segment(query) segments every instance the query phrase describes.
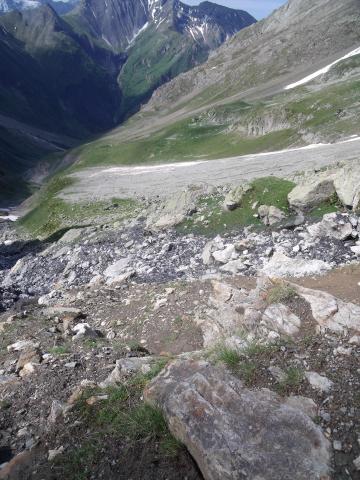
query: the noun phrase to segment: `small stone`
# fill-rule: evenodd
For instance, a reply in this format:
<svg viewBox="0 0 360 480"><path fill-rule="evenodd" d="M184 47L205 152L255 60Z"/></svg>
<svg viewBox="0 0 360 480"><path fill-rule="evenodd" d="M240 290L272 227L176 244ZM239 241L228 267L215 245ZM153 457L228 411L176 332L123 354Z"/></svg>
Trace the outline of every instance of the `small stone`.
<svg viewBox="0 0 360 480"><path fill-rule="evenodd" d="M333 449L336 451L341 451L342 449L342 445L341 441L336 440L334 441L333 442Z"/></svg>
<svg viewBox="0 0 360 480"><path fill-rule="evenodd" d="M156 311L160 309L160 308L165 306L166 305L168 301L167 298L161 298L156 301L154 305L154 311Z"/></svg>
<svg viewBox="0 0 360 480"><path fill-rule="evenodd" d="M97 396L92 396L87 399L86 402L89 406L92 406L102 401L104 401L108 399L108 395L95 395Z"/></svg>
<svg viewBox="0 0 360 480"><path fill-rule="evenodd" d="M74 361L73 362L69 362L64 365L67 368L73 369L77 367L78 363Z"/></svg>
<svg viewBox="0 0 360 480"><path fill-rule="evenodd" d="M39 347L39 344L31 341L25 340L20 340L15 343L8 346L7 349L9 353L12 352L22 351L27 350L35 349Z"/></svg>
<svg viewBox="0 0 360 480"><path fill-rule="evenodd" d="M307 372L306 371L305 376L312 387L322 392L328 392L331 388L333 384L333 382L326 377L320 375L316 372Z"/></svg>
<svg viewBox="0 0 360 480"><path fill-rule="evenodd" d="M359 471L360 471L360 456L358 456L353 462L354 465L356 470Z"/></svg>
<svg viewBox="0 0 360 480"><path fill-rule="evenodd" d="M47 421L49 425L55 425L63 415L64 411L64 408L62 403L57 400L53 400L51 406L50 412Z"/></svg>
<svg viewBox="0 0 360 480"><path fill-rule="evenodd" d="M57 449L49 450L48 455L48 461L52 461L58 456L64 452L64 447L62 446Z"/></svg>
<svg viewBox="0 0 360 480"><path fill-rule="evenodd" d="M333 350L333 354L336 355L341 355L350 356L352 352L352 348L347 348L340 346Z"/></svg>
<svg viewBox="0 0 360 480"><path fill-rule="evenodd" d="M349 339L349 343L352 344L356 345L360 345L360 336L356 335L355 335Z"/></svg>

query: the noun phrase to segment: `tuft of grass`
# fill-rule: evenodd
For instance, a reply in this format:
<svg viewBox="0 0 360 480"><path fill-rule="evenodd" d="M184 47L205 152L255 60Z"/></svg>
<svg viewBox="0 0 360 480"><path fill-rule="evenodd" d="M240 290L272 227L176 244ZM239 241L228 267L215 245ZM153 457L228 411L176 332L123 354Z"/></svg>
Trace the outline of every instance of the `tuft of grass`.
<svg viewBox="0 0 360 480"><path fill-rule="evenodd" d="M286 377L282 382L278 383L277 387L277 391L281 394L287 394L299 388L304 378L304 373L302 369L292 366L294 367L290 367L285 371Z"/></svg>
<svg viewBox="0 0 360 480"><path fill-rule="evenodd" d="M239 353L235 350L227 347L225 346L220 346L216 352L216 360L226 365L230 370L235 371L237 370L241 361L241 357Z"/></svg>
<svg viewBox="0 0 360 480"><path fill-rule="evenodd" d="M50 348L49 351L52 355L60 356L63 355L68 354L70 351L69 347L64 345L58 345L60 346L55 346Z"/></svg>
<svg viewBox="0 0 360 480"><path fill-rule="evenodd" d="M266 294L266 299L269 304L283 303L295 297L296 295L296 289L287 283L282 281L274 282L274 286L269 289Z"/></svg>
<svg viewBox="0 0 360 480"><path fill-rule="evenodd" d="M98 459L101 454L101 446L99 442L94 439L87 441L78 448L76 448L56 458L54 462L55 466L62 471L61 472L62 478L68 478L74 480L89 480L94 465L96 465Z"/></svg>

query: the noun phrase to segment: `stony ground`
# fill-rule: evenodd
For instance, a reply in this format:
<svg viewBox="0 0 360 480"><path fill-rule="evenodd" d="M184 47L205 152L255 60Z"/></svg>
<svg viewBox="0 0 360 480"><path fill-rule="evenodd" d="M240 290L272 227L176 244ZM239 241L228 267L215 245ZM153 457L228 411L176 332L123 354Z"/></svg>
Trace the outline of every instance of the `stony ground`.
<svg viewBox="0 0 360 480"><path fill-rule="evenodd" d="M117 224L71 229L60 238L43 241L23 239L6 224L1 224L0 273L1 284L0 349L0 465L0 478L19 479L134 479L192 480L203 478L190 453L171 436L162 413L144 403L142 391L165 365L175 358L205 358L215 365L223 365L248 388L257 391L267 387L284 398L298 395L314 401L312 416L332 445L331 464L334 479L357 479L359 471L356 462L360 454L360 371L358 363L360 344L359 334L351 327L339 331L321 330L309 303L290 289L291 295L280 293L279 303L302 324L294 335L279 334L275 327L267 332L273 341L266 342L256 329L240 333L241 323L227 335L246 346L238 351L226 344L221 329L212 331L215 341L209 342L211 330L226 320L227 300L214 309L218 281L250 298L260 275L290 279L296 284L327 292L344 301L359 305L360 272L358 263L359 227L357 214L330 214L327 220L305 219L299 223L262 228L242 227L215 236L181 232L171 228L160 232L148 228L143 218ZM332 385L328 390L314 387L306 375L315 372Z"/></svg>

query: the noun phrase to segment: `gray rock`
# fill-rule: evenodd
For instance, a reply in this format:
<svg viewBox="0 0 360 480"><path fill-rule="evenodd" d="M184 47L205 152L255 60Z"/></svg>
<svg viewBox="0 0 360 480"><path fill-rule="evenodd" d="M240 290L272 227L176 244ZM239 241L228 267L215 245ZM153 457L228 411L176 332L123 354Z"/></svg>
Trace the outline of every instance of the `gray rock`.
<svg viewBox="0 0 360 480"><path fill-rule="evenodd" d="M293 284L291 285L297 290L297 294L306 300L310 305L313 317L318 324L320 330L329 330L340 333L344 333L348 330L352 330L356 332L360 332L360 306L350 303L345 302L342 300L337 298L326 292L310 289Z"/></svg>
<svg viewBox="0 0 360 480"><path fill-rule="evenodd" d="M359 207L360 199L360 168L358 160L357 160L346 165L337 172L335 178L334 184L336 189L337 194L341 202L346 206L351 207L355 210Z"/></svg>
<svg viewBox="0 0 360 480"><path fill-rule="evenodd" d="M232 259L235 254L235 246L233 245L228 245L225 249L216 251L212 253L212 255L215 261L219 263L226 264L231 259Z"/></svg>
<svg viewBox="0 0 360 480"><path fill-rule="evenodd" d="M322 220L314 225L310 225L307 229L311 236L316 237L327 237L334 238L340 240L344 240L352 236L353 228L347 216L343 216L334 212L324 215Z"/></svg>
<svg viewBox="0 0 360 480"><path fill-rule="evenodd" d="M260 218L265 225L273 225L280 222L282 220L286 217L285 213L277 207L273 206L272 206L263 205L258 208L258 213L260 217Z"/></svg>
<svg viewBox="0 0 360 480"><path fill-rule="evenodd" d="M283 334L288 336L292 336L297 334L301 325L301 320L294 314L290 310L287 306L280 304L273 304L266 308L263 314L262 318L262 322L265 323L268 328L280 334Z"/></svg>
<svg viewBox="0 0 360 480"><path fill-rule="evenodd" d="M58 243L63 244L70 244L74 242L80 237L82 232L83 232L83 229L70 229L59 239Z"/></svg>
<svg viewBox="0 0 360 480"><path fill-rule="evenodd" d="M204 193L203 188L188 188L188 189L174 193L175 194L162 203L159 208L154 209L149 215L146 222L146 228L150 230L160 230L173 227L179 224L188 216L194 213L197 209L197 201L200 195Z"/></svg>
<svg viewBox="0 0 360 480"><path fill-rule="evenodd" d="M329 391L332 388L333 382L326 377L320 375L316 372L306 372L305 375L306 378L312 387L315 389L325 393Z"/></svg>
<svg viewBox="0 0 360 480"><path fill-rule="evenodd" d="M302 411L311 418L315 418L317 416L318 412L318 408L316 404L311 398L300 396L291 396L286 399L286 404Z"/></svg>
<svg viewBox="0 0 360 480"><path fill-rule="evenodd" d="M233 188L225 197L224 202L224 208L231 211L241 206L242 200L245 194L246 193L251 190L251 186L249 184L245 184Z"/></svg>
<svg viewBox="0 0 360 480"><path fill-rule="evenodd" d="M331 269L330 265L321 260L309 260L301 258L291 258L280 252L275 252L271 258L264 264L262 271L268 276L281 277L299 277L311 275L319 275Z"/></svg>
<svg viewBox="0 0 360 480"><path fill-rule="evenodd" d="M144 394L147 402L162 409L174 436L185 444L200 468L205 480L238 480L243 478L267 480L319 480L330 474L330 446L328 441L311 419L300 410L288 405L281 397L267 389L252 391L244 387L241 381L228 373L225 369L217 368L204 361L185 361L177 360L170 365L155 379L149 384Z"/></svg>
<svg viewBox="0 0 360 480"><path fill-rule="evenodd" d="M114 369L106 379L98 385L102 388L113 386L124 381L128 377L134 374L139 372L144 374L148 373L151 369L151 365L157 360L153 357L131 357L129 358L123 358L116 361L116 365Z"/></svg>
<svg viewBox="0 0 360 480"><path fill-rule="evenodd" d="M307 178L304 183L298 185L288 194L288 200L291 207L302 210L308 210L331 198L335 192L334 181L334 176L328 173L320 173L311 178Z"/></svg>
<svg viewBox="0 0 360 480"><path fill-rule="evenodd" d="M79 323L72 328L72 331L76 334L72 337L72 341L78 341L83 339L84 338L91 338L95 339L99 337L99 335L97 331L91 328L89 324L87 323Z"/></svg>

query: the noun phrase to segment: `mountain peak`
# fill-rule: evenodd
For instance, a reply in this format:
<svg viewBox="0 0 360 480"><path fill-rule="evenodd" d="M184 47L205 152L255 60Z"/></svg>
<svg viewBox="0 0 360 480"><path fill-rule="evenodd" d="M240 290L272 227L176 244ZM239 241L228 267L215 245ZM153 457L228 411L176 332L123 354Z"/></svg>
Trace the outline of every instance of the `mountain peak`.
<svg viewBox="0 0 360 480"><path fill-rule="evenodd" d="M186 34L195 40L207 45L211 48L219 45L227 38L246 26L257 21L246 12L225 7L206 1L197 6L189 6L177 0L145 0L140 2L136 0L109 0L103 3L96 0L82 0L76 10L77 21L87 27L95 37L101 38L115 50L125 50L142 29L147 25L152 24L158 29L162 24L169 25L178 32Z"/></svg>

